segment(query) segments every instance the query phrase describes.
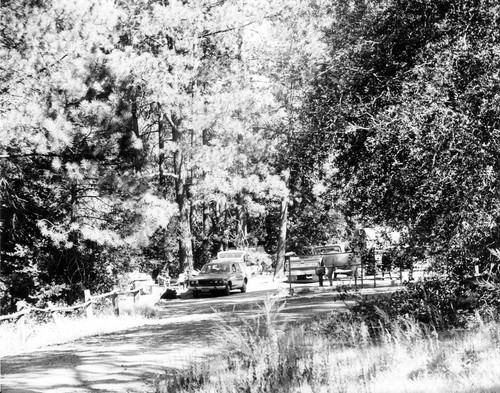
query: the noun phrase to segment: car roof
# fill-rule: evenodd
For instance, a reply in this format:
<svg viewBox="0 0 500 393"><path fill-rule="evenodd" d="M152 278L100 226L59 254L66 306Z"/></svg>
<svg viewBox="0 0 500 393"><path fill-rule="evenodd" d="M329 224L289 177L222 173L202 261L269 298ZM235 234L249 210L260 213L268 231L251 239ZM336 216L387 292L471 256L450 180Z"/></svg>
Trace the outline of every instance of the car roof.
<svg viewBox="0 0 500 393"><path fill-rule="evenodd" d="M240 257L247 254L247 252L246 251L238 250L230 250L228 251L219 251L217 255L221 257L227 258L236 257Z"/></svg>
<svg viewBox="0 0 500 393"><path fill-rule="evenodd" d="M216 260L206 263L209 264L241 264L245 264L245 262L232 260Z"/></svg>

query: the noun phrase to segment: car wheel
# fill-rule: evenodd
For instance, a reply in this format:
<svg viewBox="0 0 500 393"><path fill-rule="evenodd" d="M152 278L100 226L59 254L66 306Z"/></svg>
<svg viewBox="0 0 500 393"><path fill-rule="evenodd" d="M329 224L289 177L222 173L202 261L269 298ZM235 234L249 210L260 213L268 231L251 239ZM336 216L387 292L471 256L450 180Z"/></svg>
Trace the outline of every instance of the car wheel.
<svg viewBox="0 0 500 393"><path fill-rule="evenodd" d="M241 288L241 293L245 293L246 291L246 280L245 282L244 280L243 285Z"/></svg>
<svg viewBox="0 0 500 393"><path fill-rule="evenodd" d="M199 291L193 291L193 297L196 298L199 296Z"/></svg>
<svg viewBox="0 0 500 393"><path fill-rule="evenodd" d="M226 285L226 286L224 290L224 295L227 296L231 293L230 292L231 288L229 283L227 284Z"/></svg>

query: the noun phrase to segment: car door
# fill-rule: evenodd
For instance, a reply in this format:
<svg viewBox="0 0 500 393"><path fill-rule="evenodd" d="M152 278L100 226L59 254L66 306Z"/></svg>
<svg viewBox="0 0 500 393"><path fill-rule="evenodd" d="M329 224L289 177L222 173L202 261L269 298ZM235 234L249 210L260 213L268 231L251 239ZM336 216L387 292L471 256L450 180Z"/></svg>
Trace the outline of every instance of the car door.
<svg viewBox="0 0 500 393"><path fill-rule="evenodd" d="M240 266L238 263L234 263L232 266L232 267L234 270L234 279L233 286L242 287L243 285L244 280L244 276Z"/></svg>

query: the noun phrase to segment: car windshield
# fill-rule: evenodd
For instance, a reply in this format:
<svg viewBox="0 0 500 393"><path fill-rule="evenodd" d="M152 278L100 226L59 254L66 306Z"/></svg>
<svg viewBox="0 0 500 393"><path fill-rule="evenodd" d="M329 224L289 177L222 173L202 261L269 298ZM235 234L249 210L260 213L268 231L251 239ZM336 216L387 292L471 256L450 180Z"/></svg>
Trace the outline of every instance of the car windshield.
<svg viewBox="0 0 500 393"><path fill-rule="evenodd" d="M315 250L315 254L324 254L334 252L341 252L341 250L339 246L333 246L329 247L325 247L317 248Z"/></svg>
<svg viewBox="0 0 500 393"><path fill-rule="evenodd" d="M201 273L225 273L230 271L230 265L226 264L207 264L202 268Z"/></svg>

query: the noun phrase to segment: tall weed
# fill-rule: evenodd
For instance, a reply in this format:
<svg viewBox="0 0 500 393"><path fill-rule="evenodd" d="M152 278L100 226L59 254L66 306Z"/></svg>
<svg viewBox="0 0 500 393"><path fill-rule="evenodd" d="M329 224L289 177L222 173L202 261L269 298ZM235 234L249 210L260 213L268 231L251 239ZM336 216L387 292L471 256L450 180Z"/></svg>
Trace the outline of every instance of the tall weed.
<svg viewBox="0 0 500 393"><path fill-rule="evenodd" d="M400 316L394 319L382 309L378 309L379 326L371 326L351 313L344 313L306 325L288 326L280 325L278 317L283 305L270 299L261 308L254 320L235 318L223 322L213 334L225 345L225 351L209 362L193 364L191 368L172 377L164 376L156 380L157 392L216 392L220 393L239 392L363 392L378 393L401 392L478 393L500 391L500 370L492 369L492 362L500 361L500 325L492 321L486 321L478 316L473 331L456 331L445 336L437 329L410 317Z"/></svg>

